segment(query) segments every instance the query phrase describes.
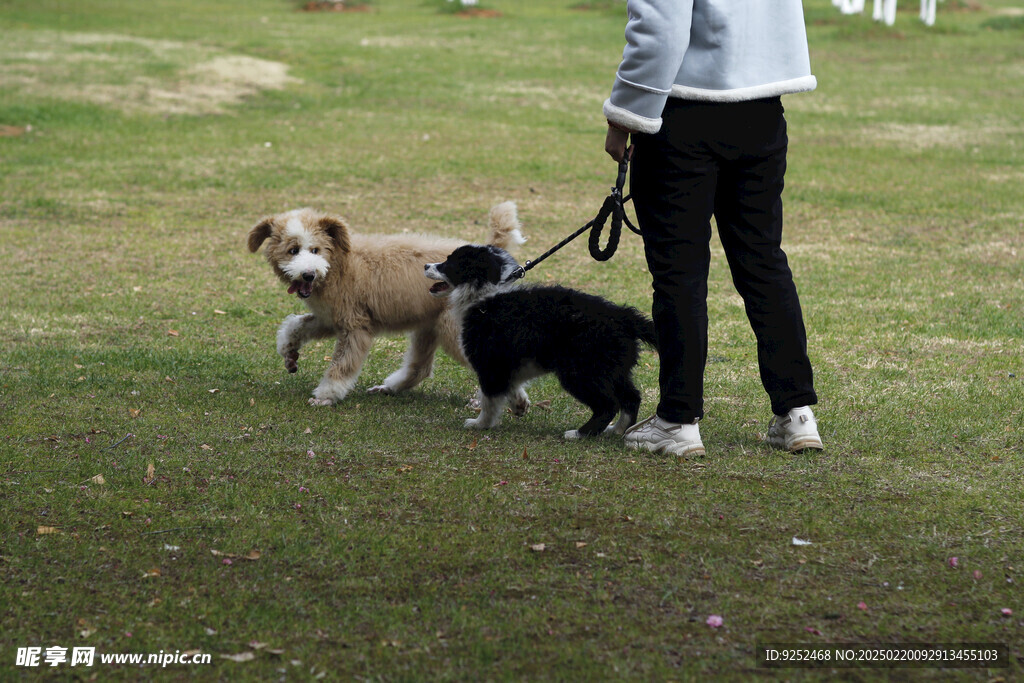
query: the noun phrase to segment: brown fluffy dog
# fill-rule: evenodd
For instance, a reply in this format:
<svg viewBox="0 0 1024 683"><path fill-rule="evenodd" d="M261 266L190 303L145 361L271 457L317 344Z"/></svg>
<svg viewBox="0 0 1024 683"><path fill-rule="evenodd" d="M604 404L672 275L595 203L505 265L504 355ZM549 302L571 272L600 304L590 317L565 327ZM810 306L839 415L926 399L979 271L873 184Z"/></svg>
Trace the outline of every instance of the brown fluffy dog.
<svg viewBox="0 0 1024 683"><path fill-rule="evenodd" d="M376 335L384 333L409 332L409 344L402 366L369 392L393 394L409 389L431 375L435 351L439 345L452 358L469 367L459 345L459 331L441 299L430 296L429 283L424 277L424 263L441 262L463 241L420 235L382 236L353 234L343 219L306 208L263 218L248 234L248 249L255 253L267 241L265 255L278 277L289 286L287 290L305 301L310 313L285 317L277 332L277 348L289 372L296 372L300 348L311 339L337 337L331 362L309 401L311 405L330 405L343 399L354 386ZM490 213L491 244L505 248L524 243L513 201L495 206ZM525 395L518 397L517 411L524 411L528 402Z"/></svg>

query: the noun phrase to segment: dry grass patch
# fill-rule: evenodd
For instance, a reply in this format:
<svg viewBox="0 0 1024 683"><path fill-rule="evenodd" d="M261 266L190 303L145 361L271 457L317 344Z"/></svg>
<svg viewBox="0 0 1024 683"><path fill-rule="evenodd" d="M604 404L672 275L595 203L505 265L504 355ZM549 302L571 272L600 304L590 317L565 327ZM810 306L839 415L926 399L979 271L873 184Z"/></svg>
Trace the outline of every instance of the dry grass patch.
<svg viewBox="0 0 1024 683"><path fill-rule="evenodd" d="M279 62L226 53L203 45L167 40L156 40L120 34L41 31L8 31L0 48L0 73L9 84L28 95L91 103L131 113L164 114L217 114L264 90L278 90L300 81L288 75L289 67Z"/></svg>

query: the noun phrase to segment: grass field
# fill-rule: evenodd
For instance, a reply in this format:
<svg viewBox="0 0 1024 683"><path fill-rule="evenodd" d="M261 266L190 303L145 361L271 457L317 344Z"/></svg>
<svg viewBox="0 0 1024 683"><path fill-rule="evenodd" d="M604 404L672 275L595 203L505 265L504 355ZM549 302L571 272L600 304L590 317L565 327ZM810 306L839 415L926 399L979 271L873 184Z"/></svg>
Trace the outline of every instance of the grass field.
<svg viewBox="0 0 1024 683"><path fill-rule="evenodd" d="M793 456L769 450L758 441L771 415L757 373L754 341L719 246L713 243L705 458L683 462L630 452L614 441L566 443L559 436L586 415L552 380L533 384L531 413L480 436L461 429L475 384L468 371L442 357L431 380L399 398L364 393L400 363L404 339L379 339L352 396L333 409L306 406L331 346L309 348L292 376L273 350L276 325L302 307L244 245L247 229L265 214L307 205L342 214L363 232L418 231L481 240L490 205L515 199L529 240L520 256L533 258L594 215L615 176L603 149L602 107L621 53L625 12L618 2L491 0L483 6L501 15L464 18L418 0L375 0L368 12L311 13L286 0L6 1L0 9L0 679L41 674L15 664L18 647L94 647L98 653L209 652L212 664L162 668L163 678L382 680L825 679L831 669L758 669L754 650L765 643L1001 643L1009 647L1009 669L837 669L844 678L1014 679L1024 674L1024 93L1024 6L1013 0L941 3L936 26L925 28L907 1L892 28L840 14L828 0L807 0L806 10L817 91L785 98L791 141L786 238L811 337L825 453ZM581 239L530 273L532 281L557 281L649 310L650 286L639 239L628 234L611 262L595 264ZM132 679L157 672L97 663L92 668L59 666L64 677ZM657 401L657 355L646 351L637 372L648 415Z"/></svg>

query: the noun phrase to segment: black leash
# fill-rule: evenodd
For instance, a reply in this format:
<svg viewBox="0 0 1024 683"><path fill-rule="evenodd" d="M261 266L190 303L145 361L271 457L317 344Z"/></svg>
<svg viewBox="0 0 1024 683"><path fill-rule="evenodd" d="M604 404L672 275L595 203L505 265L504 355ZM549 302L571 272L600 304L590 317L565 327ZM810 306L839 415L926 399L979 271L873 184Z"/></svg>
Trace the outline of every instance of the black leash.
<svg viewBox="0 0 1024 683"><path fill-rule="evenodd" d="M641 235L641 231L632 224L625 212L624 204L631 199L631 195L622 197L631 154L628 148L620 162L615 186L611 189L596 217L567 237L533 261L528 260L510 274L509 280L523 278L528 271L576 238L588 230L592 230L589 237L589 252L596 261L605 261L611 258L617 249L623 223L635 234ZM612 219L607 244L603 250L600 246L601 233L609 215Z"/></svg>

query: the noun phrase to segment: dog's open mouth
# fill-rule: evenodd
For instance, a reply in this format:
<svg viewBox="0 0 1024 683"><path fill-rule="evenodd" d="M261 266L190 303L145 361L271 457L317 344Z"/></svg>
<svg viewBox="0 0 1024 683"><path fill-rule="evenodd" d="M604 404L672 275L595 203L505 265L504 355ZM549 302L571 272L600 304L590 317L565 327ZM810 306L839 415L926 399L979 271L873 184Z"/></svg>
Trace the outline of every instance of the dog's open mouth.
<svg viewBox="0 0 1024 683"><path fill-rule="evenodd" d="M449 293L451 289L450 285L446 282L442 281L438 281L430 287L429 292L434 296L443 296Z"/></svg>
<svg viewBox="0 0 1024 683"><path fill-rule="evenodd" d="M303 281L293 281L288 290L288 294L296 294L301 298L305 299L310 297L312 293L312 283Z"/></svg>

